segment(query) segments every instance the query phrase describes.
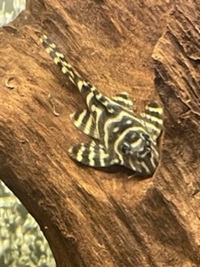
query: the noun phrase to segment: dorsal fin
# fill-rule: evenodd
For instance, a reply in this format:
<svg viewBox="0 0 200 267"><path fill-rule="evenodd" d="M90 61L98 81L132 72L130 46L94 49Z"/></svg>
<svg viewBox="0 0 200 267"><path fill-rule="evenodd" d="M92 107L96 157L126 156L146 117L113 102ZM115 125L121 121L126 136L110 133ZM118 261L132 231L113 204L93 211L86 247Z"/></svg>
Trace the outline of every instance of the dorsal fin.
<svg viewBox="0 0 200 267"><path fill-rule="evenodd" d="M112 97L112 101L113 100L122 106L127 108L131 111L133 112L133 103L128 93L124 92L122 92L117 94L115 95L117 96Z"/></svg>

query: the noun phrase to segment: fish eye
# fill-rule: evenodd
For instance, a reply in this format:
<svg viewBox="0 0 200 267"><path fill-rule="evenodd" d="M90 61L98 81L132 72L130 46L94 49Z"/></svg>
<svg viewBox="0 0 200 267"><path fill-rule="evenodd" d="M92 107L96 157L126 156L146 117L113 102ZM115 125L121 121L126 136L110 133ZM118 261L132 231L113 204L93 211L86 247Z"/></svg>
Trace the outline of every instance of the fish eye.
<svg viewBox="0 0 200 267"><path fill-rule="evenodd" d="M128 143L123 143L121 147L121 150L123 154L128 154L130 151L130 147Z"/></svg>
<svg viewBox="0 0 200 267"><path fill-rule="evenodd" d="M130 138L131 141L133 142L139 138L140 136L137 132L133 132Z"/></svg>
<svg viewBox="0 0 200 267"><path fill-rule="evenodd" d="M143 139L147 141L149 141L150 138L148 134L143 133L141 134Z"/></svg>

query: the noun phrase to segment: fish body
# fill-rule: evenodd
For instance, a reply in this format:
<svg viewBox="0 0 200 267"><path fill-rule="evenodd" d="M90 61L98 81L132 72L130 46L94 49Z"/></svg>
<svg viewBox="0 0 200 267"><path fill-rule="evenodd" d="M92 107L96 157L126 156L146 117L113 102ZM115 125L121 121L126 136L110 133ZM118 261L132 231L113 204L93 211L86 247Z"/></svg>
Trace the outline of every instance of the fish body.
<svg viewBox="0 0 200 267"><path fill-rule="evenodd" d="M128 93L122 92L111 98L105 96L94 86L89 82L82 78L80 74L75 70L66 58L57 47L46 35L42 35L40 39L46 51L51 57L61 70L78 89L86 102L87 108L70 115L71 119L75 126L87 135L91 137L92 141L85 143L81 143L74 146L69 149L69 155L75 160L91 167L105 167L113 165L121 165L133 170L134 174L145 177L152 176L158 166L159 160L159 154L157 140L161 133L163 126L163 108L156 102L151 102L146 106L145 111L138 116L133 112L133 103Z"/></svg>

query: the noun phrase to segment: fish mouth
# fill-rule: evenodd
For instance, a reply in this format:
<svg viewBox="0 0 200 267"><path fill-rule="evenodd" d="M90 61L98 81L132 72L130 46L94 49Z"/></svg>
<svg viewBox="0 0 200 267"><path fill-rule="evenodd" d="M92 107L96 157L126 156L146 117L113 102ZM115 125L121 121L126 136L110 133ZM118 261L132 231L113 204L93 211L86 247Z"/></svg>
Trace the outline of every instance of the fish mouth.
<svg viewBox="0 0 200 267"><path fill-rule="evenodd" d="M152 176L154 173L158 165L158 160L155 160L151 155L150 157L148 156L141 158L138 161L138 158L134 156L129 156L129 168L130 168L135 172L142 176Z"/></svg>

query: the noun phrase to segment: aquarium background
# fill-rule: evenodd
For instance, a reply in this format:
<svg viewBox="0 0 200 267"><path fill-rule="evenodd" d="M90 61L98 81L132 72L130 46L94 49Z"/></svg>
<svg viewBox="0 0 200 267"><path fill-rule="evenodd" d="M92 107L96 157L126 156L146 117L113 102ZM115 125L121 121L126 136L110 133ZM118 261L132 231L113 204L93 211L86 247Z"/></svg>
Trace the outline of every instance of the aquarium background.
<svg viewBox="0 0 200 267"><path fill-rule="evenodd" d="M25 208L10 190L0 181L0 267L55 267L55 262L48 244L44 236L34 218L29 214Z"/></svg>
<svg viewBox="0 0 200 267"><path fill-rule="evenodd" d="M21 12L22 11L25 9L26 5L26 1L24 0L3 0L5 1L0 0L0 26L6 25L7 24L17 17Z"/></svg>

